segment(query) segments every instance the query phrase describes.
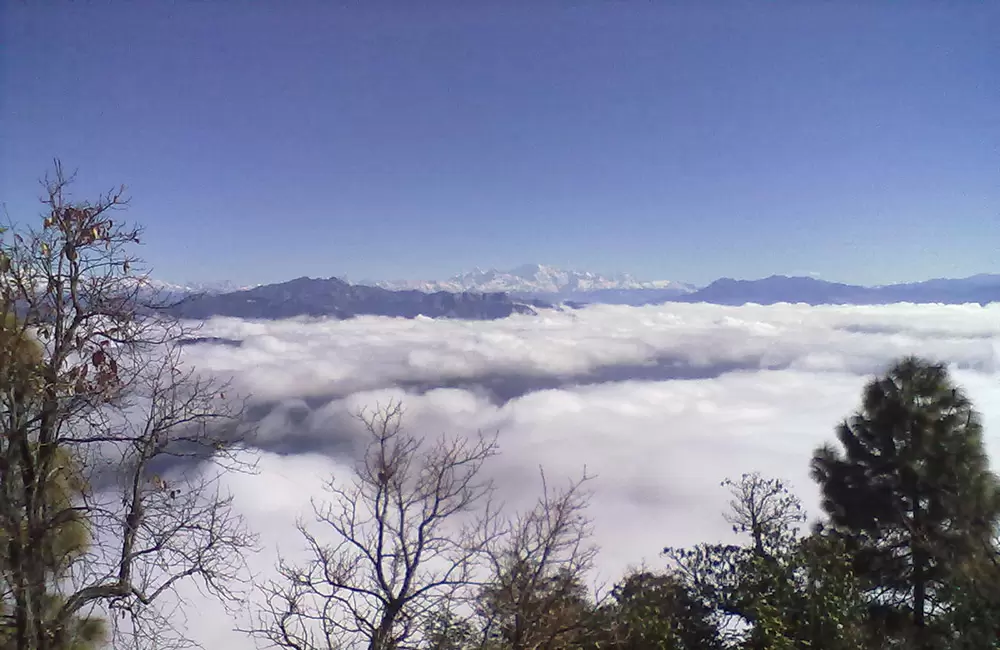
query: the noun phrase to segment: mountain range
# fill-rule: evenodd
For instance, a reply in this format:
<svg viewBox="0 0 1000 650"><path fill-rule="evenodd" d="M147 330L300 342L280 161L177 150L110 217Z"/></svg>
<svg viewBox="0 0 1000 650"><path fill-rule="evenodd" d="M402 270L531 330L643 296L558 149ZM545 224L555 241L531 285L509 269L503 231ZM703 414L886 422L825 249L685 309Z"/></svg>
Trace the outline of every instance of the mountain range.
<svg viewBox="0 0 1000 650"><path fill-rule="evenodd" d="M935 279L918 282L883 285L870 287L825 281L810 277L773 276L758 280L737 280L725 277L679 299L684 302L701 302L727 305L792 303L821 304L849 304L854 305L899 303L904 302L921 304L932 303L955 304L1000 302L1000 274L981 274L959 279Z"/></svg>
<svg viewBox="0 0 1000 650"><path fill-rule="evenodd" d="M421 281L406 280L374 283L380 287L392 290L416 290L426 292L504 292L518 298L538 299L555 303L570 301L637 305L664 302L695 291L694 285L669 280L641 281L626 273L606 275L585 271L564 270L540 264L527 264L508 270L478 269L443 280Z"/></svg>
<svg viewBox="0 0 1000 650"><path fill-rule="evenodd" d="M613 289L672 289L681 293L694 290L695 286L667 280L651 281L641 281L626 273L603 275L587 271L564 270L541 264L525 264L506 271L494 269L484 270L480 268L439 281L417 281L407 280L376 283L381 287L393 290L412 289L424 291L497 291L512 293L557 293L563 291L579 291L583 292Z"/></svg>
<svg viewBox="0 0 1000 650"><path fill-rule="evenodd" d="M217 316L257 319L280 319L300 316L346 318L362 315L373 315L409 318L421 316L433 318L450 318L483 320L504 318L514 314L536 314L530 302L517 301L503 293L494 293L395 291L373 286L353 285L337 278L318 279L302 277L286 282L259 286L232 292L199 292L184 296L169 310L176 316L189 319L206 319ZM538 301L529 301L540 307L552 307Z"/></svg>
<svg viewBox="0 0 1000 650"><path fill-rule="evenodd" d="M480 320L504 318L514 314L535 314L537 309L561 306L575 308L588 304L658 304L667 302L706 303L727 305L791 303L822 304L884 304L901 302L958 304L1000 302L1000 274L982 274L960 279L935 279L919 282L873 286L850 285L807 277L773 276L755 280L720 279L700 288L684 283L668 281L639 281L628 275L605 276L593 273L565 271L542 265L526 265L509 271L479 270L442 281L381 283L377 285L352 284L337 278L316 279L303 277L280 283L230 290L227 286L202 288L149 281L150 290L177 303L170 310L182 318L201 319L220 316L260 319L274 319L301 316L348 318L359 315L472 319Z"/></svg>

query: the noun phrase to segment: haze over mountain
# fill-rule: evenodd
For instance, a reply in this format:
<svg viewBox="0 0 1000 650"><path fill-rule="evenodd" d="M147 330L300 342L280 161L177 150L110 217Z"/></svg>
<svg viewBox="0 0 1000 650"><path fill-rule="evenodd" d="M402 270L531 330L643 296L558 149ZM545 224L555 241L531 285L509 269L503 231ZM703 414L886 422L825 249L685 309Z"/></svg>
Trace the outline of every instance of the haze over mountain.
<svg viewBox="0 0 1000 650"><path fill-rule="evenodd" d="M866 305L899 303L984 304L1000 301L1000 274L982 274L960 279L935 279L919 282L868 287L804 277L775 276L754 280L719 279L700 289L669 281L643 282L624 274L609 277L587 272L567 272L535 264L505 272L479 270L441 282L384 283L380 286L353 284L337 278L316 279L304 277L285 282L229 291L213 288L201 289L150 280L148 286L167 302L180 301L172 311L185 318L204 319L219 316L260 319L277 319L301 316L344 318L366 315L412 318L418 317L493 320L516 314L536 314L536 308L550 308L561 303L572 308L592 304L642 305L675 302L726 305L801 303L812 305Z"/></svg>
<svg viewBox="0 0 1000 650"><path fill-rule="evenodd" d="M683 302L702 302L714 304L729 305L790 303L860 305L901 303L905 302L921 304L931 303L952 304L978 303L983 304L1000 301L1000 274L978 274L967 278L953 279L941 278L918 282L884 285L869 287L826 281L810 277L792 277L776 275L757 280L738 280L722 278L705 287L680 298Z"/></svg>
<svg viewBox="0 0 1000 650"><path fill-rule="evenodd" d="M967 303L987 303L1000 300L1000 274L981 274L959 279L940 278L917 282L871 286L856 285L818 279L814 277L775 275L759 279L720 278L703 287L670 280L642 281L627 273L607 275L586 271L564 270L540 264L526 264L506 271L478 269L440 281L397 281L376 283L381 287L395 290L505 292L517 297L536 298L549 302L572 302L643 305L674 301L737 305L749 303L770 304L781 302L816 304L884 304L900 302L956 304Z"/></svg>
<svg viewBox="0 0 1000 650"><path fill-rule="evenodd" d="M679 293L695 290L693 285L667 280L642 281L627 273L604 275L588 271L565 270L541 264L526 264L507 270L477 268L469 272L453 276L445 280L418 281L410 280L379 282L378 286L394 290L413 289L424 291L502 291L512 293L556 293L566 291L593 291L609 289L673 289Z"/></svg>
<svg viewBox="0 0 1000 650"><path fill-rule="evenodd" d="M535 314L531 306L512 299L504 293L455 293L447 292L393 291L378 287L350 284L337 278L318 279L303 277L285 282L260 286L233 292L192 294L171 310L182 318L203 319L220 316L255 319L280 319L300 316L329 317L344 319L360 315L372 315L409 318L421 316L433 318L455 318L473 320L488 320L502 318L515 314Z"/></svg>
<svg viewBox="0 0 1000 650"><path fill-rule="evenodd" d="M195 282L177 283L160 280L152 277L146 277L141 281L145 288L162 296L182 298L196 294L204 294L215 295L246 290L260 285L244 285L231 281L214 282L210 283Z"/></svg>
<svg viewBox="0 0 1000 650"><path fill-rule="evenodd" d="M402 280L375 283L381 287L394 290L416 290L426 292L446 291L453 292L504 292L518 297L537 298L551 302L578 301L611 304L647 304L663 302L694 291L695 285L669 280L640 280L627 273L605 275L588 271L566 270L541 264L525 264L508 270L486 269L477 268L472 271L456 275L444 280Z"/></svg>

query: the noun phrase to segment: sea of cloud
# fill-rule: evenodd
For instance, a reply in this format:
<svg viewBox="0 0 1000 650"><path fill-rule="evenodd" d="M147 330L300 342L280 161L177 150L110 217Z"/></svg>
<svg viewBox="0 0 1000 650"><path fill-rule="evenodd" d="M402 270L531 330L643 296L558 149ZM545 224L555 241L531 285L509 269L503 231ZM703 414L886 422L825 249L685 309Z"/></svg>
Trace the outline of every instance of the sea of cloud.
<svg viewBox="0 0 1000 650"><path fill-rule="evenodd" d="M818 515L818 494L807 473L812 450L832 438L834 425L858 406L863 383L902 354L918 354L947 362L984 415L989 452L1000 460L1000 305L812 307L796 305L726 307L706 305L672 304L646 307L598 306L488 322L368 318L263 322L217 319L205 324L201 335L230 341L189 345L186 359L204 373L233 378L235 392L252 396L252 415L258 422L258 474L228 477L238 508L261 535L261 552L249 559L252 570L265 577L275 562L277 550L294 555L300 547L294 525L330 475L348 475L362 434L353 412L398 398L406 405L405 425L419 436L497 432L502 453L487 469L511 509L528 504L538 494L540 465L550 482L569 481L585 471L593 475L591 512L601 553L597 578L613 579L631 564L660 565L663 546L734 539L722 515L729 497L719 482L753 470L789 481L812 515ZM214 605L200 603L188 623L206 647L252 647L252 642L230 631L233 621Z"/></svg>

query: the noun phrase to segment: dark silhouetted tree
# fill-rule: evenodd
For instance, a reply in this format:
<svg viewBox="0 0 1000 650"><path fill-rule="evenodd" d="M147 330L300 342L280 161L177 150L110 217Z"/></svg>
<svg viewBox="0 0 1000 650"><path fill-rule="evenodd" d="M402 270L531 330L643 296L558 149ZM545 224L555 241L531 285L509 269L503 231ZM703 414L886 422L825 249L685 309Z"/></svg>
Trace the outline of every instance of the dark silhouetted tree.
<svg viewBox="0 0 1000 650"><path fill-rule="evenodd" d="M862 594L846 553L835 541L821 536L800 537L798 527L805 519L800 502L781 481L754 474L744 474L739 481L724 481L732 496L726 519L733 525L734 532L750 536L749 545L700 545L690 549L666 549L677 576L713 613L728 645L755 650L805 649L850 650L861 647L863 615Z"/></svg>
<svg viewBox="0 0 1000 650"><path fill-rule="evenodd" d="M982 555L990 552L1000 506L997 478L991 473L983 445L981 419L963 390L953 383L944 365L908 356L865 386L860 410L839 425L836 432L841 450L828 445L816 451L812 464L813 477L820 485L831 532L841 537L857 558L855 569L869 584L873 619L882 621L885 633L910 639L924 647L935 647L934 637L951 636L947 631L932 629L931 620L949 609L950 589L956 585L963 566L979 561Z"/></svg>
<svg viewBox="0 0 1000 650"><path fill-rule="evenodd" d="M673 574L636 571L628 574L612 589L609 601L598 610L587 647L615 650L720 650L723 646L711 609Z"/></svg>

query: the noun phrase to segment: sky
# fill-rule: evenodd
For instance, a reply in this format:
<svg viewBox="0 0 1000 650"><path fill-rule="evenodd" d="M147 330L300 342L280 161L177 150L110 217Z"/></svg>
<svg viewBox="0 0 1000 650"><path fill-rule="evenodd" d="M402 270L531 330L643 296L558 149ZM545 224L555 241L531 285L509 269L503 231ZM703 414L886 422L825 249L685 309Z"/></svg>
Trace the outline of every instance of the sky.
<svg viewBox="0 0 1000 650"><path fill-rule="evenodd" d="M233 2L0 3L0 197L12 221L23 222L37 216L38 181L56 157L79 172L78 197L125 183L133 199L129 216L148 228L142 254L161 280L260 283L302 277L438 279L477 267L509 268L526 262L691 282L809 273L831 280L872 284L1000 271L1000 6L995 3L744 2L607 2L255 3Z"/></svg>

